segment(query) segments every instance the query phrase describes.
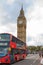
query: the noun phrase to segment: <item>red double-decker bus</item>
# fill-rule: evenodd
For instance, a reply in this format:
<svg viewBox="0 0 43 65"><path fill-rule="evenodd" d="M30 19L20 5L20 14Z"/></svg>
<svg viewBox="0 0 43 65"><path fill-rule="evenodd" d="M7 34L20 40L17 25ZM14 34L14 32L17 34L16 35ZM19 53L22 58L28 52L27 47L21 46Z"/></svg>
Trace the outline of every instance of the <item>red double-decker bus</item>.
<svg viewBox="0 0 43 65"><path fill-rule="evenodd" d="M26 43L25 43L18 39L14 36L10 34L6 33L1 33L0 36L0 63L12 63L18 61L22 59L26 59L25 58L27 54L26 53Z"/></svg>

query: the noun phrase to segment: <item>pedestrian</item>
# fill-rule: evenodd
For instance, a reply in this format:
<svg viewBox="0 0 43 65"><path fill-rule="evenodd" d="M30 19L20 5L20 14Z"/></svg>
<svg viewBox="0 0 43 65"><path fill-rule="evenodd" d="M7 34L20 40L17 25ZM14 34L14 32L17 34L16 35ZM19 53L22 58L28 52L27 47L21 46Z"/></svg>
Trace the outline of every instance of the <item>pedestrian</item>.
<svg viewBox="0 0 43 65"><path fill-rule="evenodd" d="M39 54L40 59L41 57L41 55L42 53L40 49Z"/></svg>
<svg viewBox="0 0 43 65"><path fill-rule="evenodd" d="M43 65L43 53L42 55L42 59L41 57L40 65Z"/></svg>

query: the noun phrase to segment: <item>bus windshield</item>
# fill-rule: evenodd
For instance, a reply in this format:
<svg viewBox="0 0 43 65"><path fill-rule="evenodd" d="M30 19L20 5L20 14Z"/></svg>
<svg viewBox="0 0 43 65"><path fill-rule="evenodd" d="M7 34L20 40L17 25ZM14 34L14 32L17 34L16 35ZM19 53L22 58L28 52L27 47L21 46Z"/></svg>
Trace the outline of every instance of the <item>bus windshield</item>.
<svg viewBox="0 0 43 65"><path fill-rule="evenodd" d="M8 34L0 34L0 41L10 41L10 35Z"/></svg>
<svg viewBox="0 0 43 65"><path fill-rule="evenodd" d="M8 54L9 42L7 41L0 41L0 58Z"/></svg>
<svg viewBox="0 0 43 65"><path fill-rule="evenodd" d="M3 48L5 47L2 48L1 46L0 51L0 57L4 57L3 56L7 55L8 49L7 47Z"/></svg>

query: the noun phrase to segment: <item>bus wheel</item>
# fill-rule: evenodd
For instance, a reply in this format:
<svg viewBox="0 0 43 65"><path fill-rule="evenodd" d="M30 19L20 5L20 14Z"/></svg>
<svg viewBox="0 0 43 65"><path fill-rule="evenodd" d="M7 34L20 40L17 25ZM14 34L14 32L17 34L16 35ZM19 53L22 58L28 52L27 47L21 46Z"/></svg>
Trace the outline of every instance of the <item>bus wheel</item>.
<svg viewBox="0 0 43 65"><path fill-rule="evenodd" d="M25 58L23 55L23 60Z"/></svg>
<svg viewBox="0 0 43 65"><path fill-rule="evenodd" d="M17 58L15 58L16 63L17 62Z"/></svg>

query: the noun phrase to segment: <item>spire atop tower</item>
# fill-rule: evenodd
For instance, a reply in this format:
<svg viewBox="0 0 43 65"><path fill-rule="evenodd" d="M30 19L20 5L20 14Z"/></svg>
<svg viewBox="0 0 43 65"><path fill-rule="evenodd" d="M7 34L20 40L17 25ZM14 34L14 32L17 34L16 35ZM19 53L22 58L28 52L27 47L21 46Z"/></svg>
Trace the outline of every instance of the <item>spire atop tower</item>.
<svg viewBox="0 0 43 65"><path fill-rule="evenodd" d="M22 11L23 9L23 3L21 9Z"/></svg>
<svg viewBox="0 0 43 65"><path fill-rule="evenodd" d="M24 16L23 4L22 5L20 12L20 16Z"/></svg>

